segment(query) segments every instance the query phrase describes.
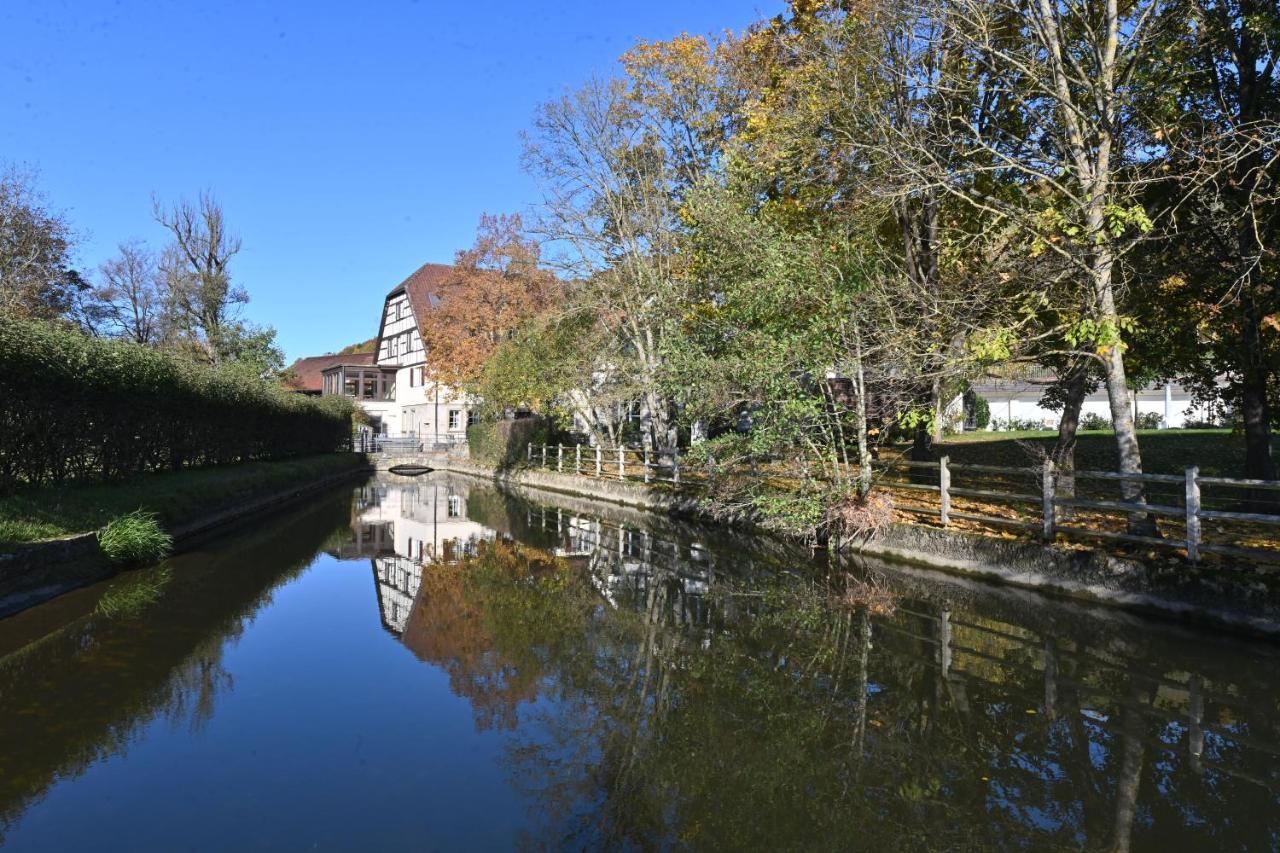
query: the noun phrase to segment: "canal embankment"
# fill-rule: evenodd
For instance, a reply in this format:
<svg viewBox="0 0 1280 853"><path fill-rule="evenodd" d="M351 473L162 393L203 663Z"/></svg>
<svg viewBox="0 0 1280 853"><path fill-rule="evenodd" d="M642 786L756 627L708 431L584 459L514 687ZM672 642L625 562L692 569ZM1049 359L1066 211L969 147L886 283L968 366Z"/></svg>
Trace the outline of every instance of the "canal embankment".
<svg viewBox="0 0 1280 853"><path fill-rule="evenodd" d="M1280 640L1280 574L1262 567L1234 569L1194 564L1165 554L1147 553L1120 554L1115 550L1072 543L1043 544L1020 539L896 522L871 537L844 544L847 552L1041 593L1243 635ZM470 459L441 455L431 460L434 468L487 479L507 489L528 489L590 499L787 538L785 533L763 528L749 512L729 516L712 512L694 496L663 485L604 479L537 468L495 468Z"/></svg>
<svg viewBox="0 0 1280 853"><path fill-rule="evenodd" d="M114 517L139 509L154 513L164 530L173 537L175 551L181 551L201 536L226 525L273 511L372 472L372 467L362 454L340 453L146 475L119 483L70 486L17 492L0 500L0 618L81 586L106 578L119 570L99 550L97 531Z"/></svg>

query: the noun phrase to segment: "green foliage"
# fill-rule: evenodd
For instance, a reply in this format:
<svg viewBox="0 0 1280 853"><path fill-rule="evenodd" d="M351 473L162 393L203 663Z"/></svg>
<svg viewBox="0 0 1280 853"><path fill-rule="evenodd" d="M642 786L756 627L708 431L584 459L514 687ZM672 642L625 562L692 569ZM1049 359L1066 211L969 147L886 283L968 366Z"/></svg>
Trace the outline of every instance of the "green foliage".
<svg viewBox="0 0 1280 853"><path fill-rule="evenodd" d="M112 520L98 533L98 541L101 551L111 562L122 565L131 565L155 562L167 556L172 548L172 537L161 528L155 513L142 510L137 510Z"/></svg>
<svg viewBox="0 0 1280 853"><path fill-rule="evenodd" d="M991 411L989 402L983 396L976 396L975 401L975 424L977 429L982 430L987 429L991 422Z"/></svg>
<svg viewBox="0 0 1280 853"><path fill-rule="evenodd" d="M52 324L0 319L0 395L6 402L0 413L0 488L65 482L121 479L138 473L330 452L342 449L350 436L351 402L337 396L311 398L286 392L241 363L211 369L173 354L126 342L97 339Z"/></svg>
<svg viewBox="0 0 1280 853"><path fill-rule="evenodd" d="M352 471L366 464L360 455L343 453L145 474L121 482L78 484L29 489L0 497L0 550L8 545L42 540L96 530L117 516L142 508L156 513L163 526L172 527L255 498L330 475Z"/></svg>
<svg viewBox="0 0 1280 853"><path fill-rule="evenodd" d="M1092 412L1084 414L1080 419L1079 424L1079 429L1085 431L1101 431L1111 429L1112 424L1110 420Z"/></svg>
<svg viewBox="0 0 1280 853"><path fill-rule="evenodd" d="M514 420L482 421L467 427L467 437L471 458L504 470L520 466L526 459L527 447L530 442L543 443L549 441L550 425L546 419L534 417Z"/></svg>

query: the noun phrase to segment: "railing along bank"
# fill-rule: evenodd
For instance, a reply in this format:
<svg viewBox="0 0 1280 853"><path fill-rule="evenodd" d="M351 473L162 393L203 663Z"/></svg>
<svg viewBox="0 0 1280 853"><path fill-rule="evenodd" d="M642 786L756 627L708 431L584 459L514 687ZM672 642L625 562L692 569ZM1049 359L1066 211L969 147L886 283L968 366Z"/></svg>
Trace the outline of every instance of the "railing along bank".
<svg viewBox="0 0 1280 853"><path fill-rule="evenodd" d="M1060 535L1070 539L1095 539L1130 543L1185 552L1188 559L1198 563L1205 552L1255 561L1280 563L1280 549L1244 547L1205 540L1205 523L1256 527L1269 543L1280 537L1280 514L1245 512L1207 507L1201 493L1204 487L1275 493L1280 504L1280 481L1255 480L1201 475L1197 466L1187 467L1182 475L1125 473L1091 470L1057 471L1051 459L1034 468L952 463L946 456L937 461L879 460L874 465L882 473L876 485L894 492L937 496L936 503L894 504L898 511L937 518L944 528L958 521L1023 530L1051 543ZM714 458L705 466L685 466L675 450L652 451L646 448L565 446L528 443L526 457L527 465L564 473L622 481L665 484L688 490L708 487L717 476L769 476L756 466L717 471ZM1162 502L1136 502L1079 496L1076 485L1091 482L1136 482L1176 494L1176 499ZM1106 522L1102 512L1165 518L1168 535L1152 536L1085 526L1090 520ZM954 497L1026 509L1025 513L1013 518L955 507ZM1035 479L1034 487L1022 492L999 487L1010 479ZM975 487L954 485L954 475L989 479ZM906 469L907 480L892 480L895 471ZM1079 512L1095 512L1092 520Z"/></svg>

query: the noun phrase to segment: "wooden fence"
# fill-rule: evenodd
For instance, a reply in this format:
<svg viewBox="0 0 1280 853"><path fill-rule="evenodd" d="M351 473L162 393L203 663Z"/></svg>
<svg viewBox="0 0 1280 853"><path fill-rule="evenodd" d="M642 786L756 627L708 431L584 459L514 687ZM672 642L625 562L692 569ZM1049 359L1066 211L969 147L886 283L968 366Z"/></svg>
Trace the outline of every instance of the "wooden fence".
<svg viewBox="0 0 1280 853"><path fill-rule="evenodd" d="M1131 543L1184 552L1190 561L1199 562L1203 554L1210 553L1255 561L1280 563L1280 548L1248 547L1205 539L1206 523L1223 530L1232 526L1234 535L1276 543L1280 538L1280 515L1238 511L1240 490L1280 493L1280 482L1205 476L1195 466L1187 467L1182 475L1138 474L1078 469L1062 477L1048 458L1042 466L1014 467L951 463L947 456L933 463L895 459L876 461L877 486L914 498L912 503L895 502L896 511L935 518L945 528L958 521L1021 531L1051 543L1059 537ZM713 484L717 474L760 477L770 475L753 463L748 470L717 471L714 459L701 466L684 465L677 451L619 447L615 448L528 444L528 466L589 477L667 485L687 490L704 489ZM1123 481L1141 482L1151 498L1142 503L1112 499L1096 494ZM1107 529L1134 515L1161 519L1165 529L1161 536L1139 535L1124 529ZM1010 515L993 514L992 504L1010 509ZM975 485L955 484L955 479L978 479ZM1212 502L1204 498L1206 487L1216 493Z"/></svg>

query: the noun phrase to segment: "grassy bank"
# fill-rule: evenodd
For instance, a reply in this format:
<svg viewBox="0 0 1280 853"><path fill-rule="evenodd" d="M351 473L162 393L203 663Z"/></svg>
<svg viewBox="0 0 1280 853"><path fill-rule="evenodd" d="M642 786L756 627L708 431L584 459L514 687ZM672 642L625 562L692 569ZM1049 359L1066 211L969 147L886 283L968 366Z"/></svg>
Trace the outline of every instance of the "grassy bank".
<svg viewBox="0 0 1280 853"><path fill-rule="evenodd" d="M0 547L58 537L98 529L115 517L140 509L155 512L164 528L171 528L208 513L224 509L236 503L363 465L364 459L354 453L321 455L281 461L261 462L144 475L119 483L43 488L0 497Z"/></svg>
<svg viewBox="0 0 1280 853"><path fill-rule="evenodd" d="M1245 451L1242 438L1226 429L1213 430L1139 430L1144 472L1180 475L1188 465L1199 465L1202 474L1213 476L1243 477ZM974 432L949 436L935 448L937 455L948 455L952 462L1017 467L1027 466L1037 459L1033 447L1050 450L1056 438L1056 431L1030 432ZM1083 469L1115 471L1119 469L1114 433L1107 431L1080 432L1077 440L1076 467Z"/></svg>

